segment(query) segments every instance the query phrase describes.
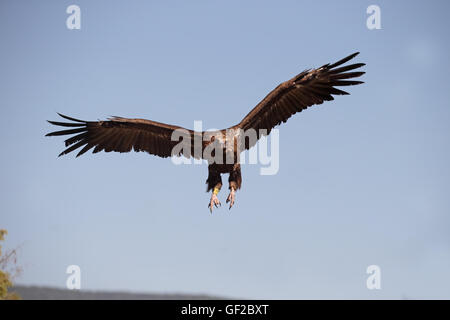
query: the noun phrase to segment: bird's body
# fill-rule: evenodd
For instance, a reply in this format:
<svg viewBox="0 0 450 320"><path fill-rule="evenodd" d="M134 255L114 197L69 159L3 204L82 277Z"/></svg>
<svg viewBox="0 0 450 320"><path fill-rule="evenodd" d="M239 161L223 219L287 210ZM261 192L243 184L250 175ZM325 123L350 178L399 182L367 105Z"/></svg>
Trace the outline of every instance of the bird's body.
<svg viewBox="0 0 450 320"><path fill-rule="evenodd" d="M162 157L177 156L193 157L197 159L206 159L209 163L208 168L207 191L212 191L209 206L212 212L213 205L220 205L217 195L222 186L221 174L228 173L230 194L227 200L230 204L230 209L234 203L236 190L241 188L242 180L239 156L242 151L249 149L255 144L261 136L269 135L272 129L292 116L310 106L334 99L332 95L344 95L348 93L334 87L360 84L362 81L347 80L362 76L364 72L351 71L365 65L361 63L344 66L340 66L354 57L359 53L355 53L333 64L327 64L319 68L304 71L293 78L282 83L272 91L236 125L227 129L211 132L207 131L197 132L180 127L143 119L131 119L119 117L114 117L104 121L85 121L61 115L60 116L72 122L62 122L48 121L52 124L71 128L66 130L51 132L46 136L73 135L65 141L67 149L62 152L60 156L80 148L77 157L93 148L93 154L102 151L109 152L114 151L118 152L143 151Z"/></svg>

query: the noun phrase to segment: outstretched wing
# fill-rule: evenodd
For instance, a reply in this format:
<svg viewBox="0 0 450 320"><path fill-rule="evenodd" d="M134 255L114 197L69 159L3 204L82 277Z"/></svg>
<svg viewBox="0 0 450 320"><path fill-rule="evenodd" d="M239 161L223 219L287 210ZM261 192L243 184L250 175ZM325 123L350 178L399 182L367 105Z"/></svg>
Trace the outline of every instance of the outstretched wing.
<svg viewBox="0 0 450 320"><path fill-rule="evenodd" d="M77 149L81 148L77 155L77 157L83 154L94 147L93 154L102 151L109 152L113 151L117 152L142 151L165 158L173 155L174 147L182 141L182 148L177 148L175 155L183 155L187 157L193 156L198 154L201 158L201 152L194 152L194 137L198 135L200 140L196 142L201 141L202 133L175 126L143 119L131 119L118 117L114 117L104 121L85 121L58 114L62 117L73 122L65 122L47 121L51 124L64 127L70 127L70 129L48 133L46 136L55 136L72 135L64 142L67 149L60 153L59 156L69 153ZM171 135L177 130L174 142ZM203 141L200 146L203 150Z"/></svg>
<svg viewBox="0 0 450 320"><path fill-rule="evenodd" d="M326 64L319 68L304 71L293 78L279 85L272 91L236 126L244 130L254 129L259 137L265 133L259 129L265 129L267 135L276 126L287 121L292 115L305 109L310 106L320 104L326 101L334 100L333 95L347 95L348 93L334 87L362 84L362 81L348 80L362 75L366 72L358 72L352 71L365 65L364 63L358 63L336 68L355 57L360 52L357 52L333 64ZM252 147L256 142L246 145L246 148Z"/></svg>

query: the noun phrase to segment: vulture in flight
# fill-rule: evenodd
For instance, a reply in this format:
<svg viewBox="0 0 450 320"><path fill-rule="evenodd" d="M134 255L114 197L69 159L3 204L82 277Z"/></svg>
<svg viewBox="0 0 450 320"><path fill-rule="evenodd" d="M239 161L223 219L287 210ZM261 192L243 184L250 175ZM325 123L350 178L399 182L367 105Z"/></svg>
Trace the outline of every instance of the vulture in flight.
<svg viewBox="0 0 450 320"><path fill-rule="evenodd" d="M306 70L291 79L280 84L273 90L237 124L224 130L199 132L176 126L143 119L134 119L118 117L113 117L103 121L85 121L59 114L63 118L71 122L48 121L53 125L70 128L49 133L45 136L70 136L65 141L66 148L59 156L69 153L80 148L77 157L93 148L93 154L102 151L109 152L114 151L118 152L141 151L164 158L172 156L184 156L188 158L204 159L208 161L207 193L212 191L208 206L211 212L214 207L221 206L217 196L222 186L221 174L229 173L229 188L230 192L226 201L232 207L235 201L235 191L241 188L242 179L239 158L240 153L251 148L261 136L268 135L272 128L287 120L293 115L313 105L318 105L334 99L333 95L347 95L348 93L335 87L356 85L364 82L353 80L366 72L355 70L365 65L364 63L344 64L356 56L358 52L331 64L326 64L318 68Z"/></svg>

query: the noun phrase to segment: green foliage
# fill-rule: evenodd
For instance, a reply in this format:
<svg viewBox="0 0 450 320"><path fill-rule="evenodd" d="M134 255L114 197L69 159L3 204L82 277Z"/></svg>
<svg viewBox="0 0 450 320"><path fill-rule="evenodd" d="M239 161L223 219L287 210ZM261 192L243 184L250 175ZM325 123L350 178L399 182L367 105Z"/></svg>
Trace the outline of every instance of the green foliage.
<svg viewBox="0 0 450 320"><path fill-rule="evenodd" d="M16 274L21 270L15 266L16 260L16 251L14 250L3 254L1 244L0 246L0 300L15 300L20 299L19 295L15 293L8 292L8 289L13 285L11 279L11 275L6 269L11 266L12 262L14 265L13 269ZM0 228L0 241L4 241L7 231Z"/></svg>

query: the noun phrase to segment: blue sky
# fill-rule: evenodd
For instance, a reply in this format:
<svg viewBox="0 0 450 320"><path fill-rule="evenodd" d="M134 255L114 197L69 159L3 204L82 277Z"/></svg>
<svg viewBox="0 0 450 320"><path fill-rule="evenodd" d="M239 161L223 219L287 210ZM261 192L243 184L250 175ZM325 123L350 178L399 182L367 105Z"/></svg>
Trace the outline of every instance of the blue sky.
<svg viewBox="0 0 450 320"><path fill-rule="evenodd" d="M0 105L2 109L0 175L0 227L8 229L7 248L20 247L19 262L24 270L17 283L65 287L67 265L80 265L82 289L204 293L233 297L274 299L329 298L391 299L412 298L450 298L450 199L450 156L449 59L448 23L449 1L413 3L409 1L164 1L77 1L2 1L0 5ZM72 155L56 158L63 149L63 139L43 137L52 129L44 120L57 118L56 111L87 120L103 119L111 115L145 118L192 128L194 120L202 120L205 128L223 128L235 124L275 86L305 69L337 60L355 51L360 51L357 61L366 63L365 85L350 88L351 95L306 110L280 127L280 170L276 176L260 176L258 165L243 165L243 184L231 211L223 207L210 216L207 206L209 196L205 191L207 165L175 166L171 161L141 153L119 154L88 154L76 159ZM381 290L366 289L366 267L374 264L381 267ZM73 3L81 7L81 30L66 29L67 7ZM368 30L366 8L373 3L381 7L381 30ZM218 196L225 203L225 189Z"/></svg>

